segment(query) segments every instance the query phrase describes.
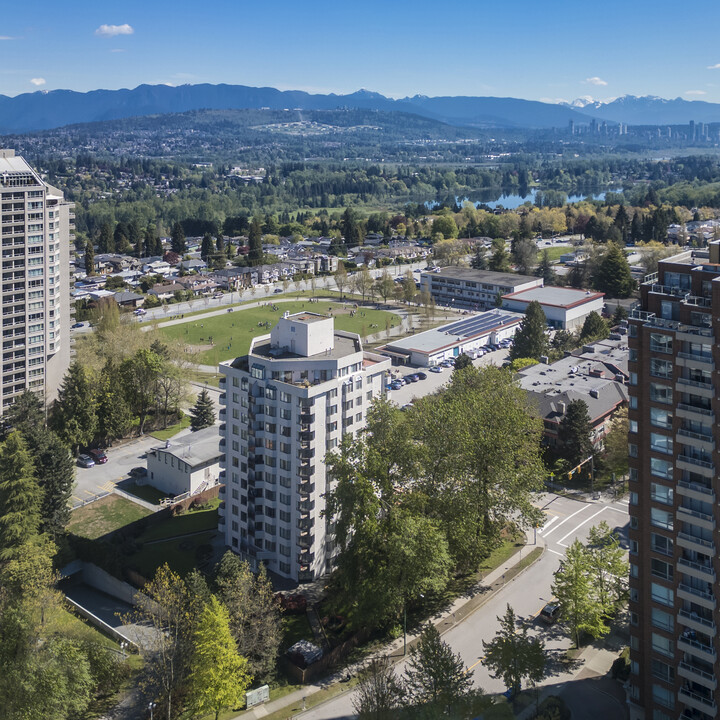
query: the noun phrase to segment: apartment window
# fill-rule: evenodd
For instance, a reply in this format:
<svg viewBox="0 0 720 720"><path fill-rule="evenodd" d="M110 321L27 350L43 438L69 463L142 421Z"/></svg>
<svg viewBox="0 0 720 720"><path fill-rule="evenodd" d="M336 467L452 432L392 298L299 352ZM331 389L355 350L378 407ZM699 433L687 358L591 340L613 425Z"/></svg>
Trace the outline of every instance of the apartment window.
<svg viewBox="0 0 720 720"><path fill-rule="evenodd" d="M651 533L651 549L655 552L671 557L673 554L673 542L671 539L656 533Z"/></svg>
<svg viewBox="0 0 720 720"><path fill-rule="evenodd" d="M288 403L290 403L292 399L291 395L287 392L281 391L280 394L280 398L281 402Z"/></svg>
<svg viewBox="0 0 720 720"><path fill-rule="evenodd" d="M652 451L664 453L668 454L672 454L673 448L673 441L671 437L658 433L652 432L650 436L650 446Z"/></svg>
<svg viewBox="0 0 720 720"><path fill-rule="evenodd" d="M651 458L650 465L651 473L656 476L666 479L671 480L673 476L673 466L671 462L655 458Z"/></svg>
<svg viewBox="0 0 720 720"><path fill-rule="evenodd" d="M632 586L629 590L629 597L630 601L635 602L639 602L639 592L638 588L634 588Z"/></svg>
<svg viewBox="0 0 720 720"><path fill-rule="evenodd" d="M633 650L637 651L639 648L639 639L636 635L631 635L630 638L630 646L631 650Z"/></svg>
<svg viewBox="0 0 720 720"><path fill-rule="evenodd" d="M663 686L657 684L653 684L652 691L653 700L663 706L672 709L674 706L674 693L669 689Z"/></svg>
<svg viewBox="0 0 720 720"><path fill-rule="evenodd" d="M355 417L356 422L361 422L362 420L362 413L357 413Z"/></svg>
<svg viewBox="0 0 720 720"><path fill-rule="evenodd" d="M633 563L630 563L629 570L630 568L630 577L634 578L638 578L639 576L639 569L637 565Z"/></svg>
<svg viewBox="0 0 720 720"><path fill-rule="evenodd" d="M672 389L670 386L658 383L650 382L650 397L651 401L666 404L672 404Z"/></svg>
<svg viewBox="0 0 720 720"><path fill-rule="evenodd" d="M291 420L291 410L288 408L280 408L280 418L286 420Z"/></svg>
<svg viewBox="0 0 720 720"><path fill-rule="evenodd" d="M650 362L650 373L652 376L666 379L672 379L673 369L672 362L667 360L662 359L652 358Z"/></svg>
<svg viewBox="0 0 720 720"><path fill-rule="evenodd" d="M672 429L673 415L668 411L652 407L650 409L650 421L653 426L666 429Z"/></svg>
<svg viewBox="0 0 720 720"><path fill-rule="evenodd" d="M637 458L638 456L638 447L636 443L628 443L628 456L632 458Z"/></svg>
<svg viewBox="0 0 720 720"><path fill-rule="evenodd" d="M668 530L673 530L673 513L652 507L651 510L651 525Z"/></svg>
<svg viewBox="0 0 720 720"><path fill-rule="evenodd" d="M288 563L280 562L279 565L279 569L281 573L289 574L290 572L290 566Z"/></svg>
<svg viewBox="0 0 720 720"><path fill-rule="evenodd" d="M280 442L279 445L280 452L287 454L291 453L291 445L288 443Z"/></svg>
<svg viewBox="0 0 720 720"><path fill-rule="evenodd" d="M284 505L289 506L291 502L291 496L283 493L279 494L280 503Z"/></svg>
<svg viewBox="0 0 720 720"><path fill-rule="evenodd" d="M652 608L652 623L654 627L670 632L674 631L674 620L673 615L658 608Z"/></svg>
<svg viewBox="0 0 720 720"><path fill-rule="evenodd" d="M629 405L630 409L637 410L638 408L638 398L635 396L631 396L629 399Z"/></svg>
<svg viewBox="0 0 720 720"><path fill-rule="evenodd" d="M279 518L282 522L287 523L289 523L291 519L291 514L288 512L281 510L279 512Z"/></svg>
<svg viewBox="0 0 720 720"><path fill-rule="evenodd" d="M291 550L289 546L281 545L279 545L279 550L280 554L286 557L290 557Z"/></svg>
<svg viewBox="0 0 720 720"><path fill-rule="evenodd" d="M650 333L650 348L651 352L672 353L672 336L670 335L658 333Z"/></svg>
<svg viewBox="0 0 720 720"><path fill-rule="evenodd" d="M672 581L673 577L673 569L672 565L663 561L656 559L651 559L651 574L656 577L669 581Z"/></svg>
<svg viewBox="0 0 720 720"><path fill-rule="evenodd" d="M637 433L638 431L638 422L635 420L629 420L628 429L629 433Z"/></svg>
<svg viewBox="0 0 720 720"><path fill-rule="evenodd" d="M674 603L674 594L672 589L663 586L657 583L651 583L651 596L654 601L669 607L673 607ZM656 637L654 633L652 637Z"/></svg>
<svg viewBox="0 0 720 720"><path fill-rule="evenodd" d="M638 382L638 374L635 372L630 372L629 375L629 385L633 386L637 386Z"/></svg>
<svg viewBox="0 0 720 720"><path fill-rule="evenodd" d="M654 501L669 505L673 504L674 493L672 488L656 483L651 483L651 499Z"/></svg>

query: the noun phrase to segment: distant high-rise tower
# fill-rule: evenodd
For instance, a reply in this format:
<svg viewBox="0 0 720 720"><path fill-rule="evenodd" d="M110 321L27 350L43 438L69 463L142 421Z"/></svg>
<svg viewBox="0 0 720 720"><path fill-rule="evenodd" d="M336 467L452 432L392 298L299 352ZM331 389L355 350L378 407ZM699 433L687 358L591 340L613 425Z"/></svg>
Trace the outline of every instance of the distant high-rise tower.
<svg viewBox="0 0 720 720"><path fill-rule="evenodd" d="M574 135L575 133L575 125L574 120L571 119L569 122L569 131L570 135Z"/></svg>
<svg viewBox="0 0 720 720"><path fill-rule="evenodd" d="M692 119L689 123L689 140L693 143L696 139L696 130L695 123Z"/></svg>
<svg viewBox="0 0 720 720"><path fill-rule="evenodd" d="M0 213L2 228L2 276L0 301L3 319L2 356L2 410L6 409L18 394L27 389L43 394L45 401L53 400L70 360L69 327L70 323L69 250L73 221L72 204L65 201L62 192L44 182L23 158L15 155L14 150L0 149Z"/></svg>

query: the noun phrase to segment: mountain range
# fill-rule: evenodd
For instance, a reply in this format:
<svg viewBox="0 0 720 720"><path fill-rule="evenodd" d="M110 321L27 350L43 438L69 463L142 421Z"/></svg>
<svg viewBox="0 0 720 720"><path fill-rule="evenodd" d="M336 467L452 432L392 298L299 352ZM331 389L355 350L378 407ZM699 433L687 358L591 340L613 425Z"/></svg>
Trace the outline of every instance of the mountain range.
<svg viewBox="0 0 720 720"><path fill-rule="evenodd" d="M0 95L0 133L21 133L55 128L73 124L204 109L279 109L326 110L346 108L410 113L453 125L481 128L565 128L571 120L577 125L588 124L592 118L614 123L662 125L720 121L720 105L701 101L670 100L649 96L643 97L625 96L606 103L590 101L579 105L555 104L512 98L458 96L430 97L419 95L396 99L365 90L346 95L319 94L235 85L196 84L175 87L163 85L141 85L133 89L95 90L84 93L67 90L40 91L11 97Z"/></svg>

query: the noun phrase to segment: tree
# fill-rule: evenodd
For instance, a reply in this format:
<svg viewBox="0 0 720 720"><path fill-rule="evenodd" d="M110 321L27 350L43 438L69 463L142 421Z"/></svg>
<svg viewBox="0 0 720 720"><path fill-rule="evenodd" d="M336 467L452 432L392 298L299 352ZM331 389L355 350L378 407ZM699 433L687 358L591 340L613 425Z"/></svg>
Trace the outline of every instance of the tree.
<svg viewBox="0 0 720 720"><path fill-rule="evenodd" d="M593 454L593 447L591 439L591 428L587 403L581 399L574 399L567 405L565 414L560 422L558 433L562 441L561 451L564 458L569 462L572 468L587 459Z"/></svg>
<svg viewBox="0 0 720 720"><path fill-rule="evenodd" d="M525 677L535 685L541 680L545 673L546 658L543 641L538 638L528 637L528 630L524 623L518 631L516 617L513 609L508 603L505 615L497 618L500 623L500 628L494 639L489 642L482 641L485 654L483 664L490 669L492 678L501 678L508 689L519 691Z"/></svg>
<svg viewBox="0 0 720 720"><path fill-rule="evenodd" d="M523 320L515 334L513 343L509 355L510 360L518 358L531 358L538 359L542 356L547 355L548 349L548 341L546 331L546 316L539 302L533 301L528 304Z"/></svg>
<svg viewBox="0 0 720 720"><path fill-rule="evenodd" d="M247 658L249 670L257 679L264 679L273 671L282 637L282 627L279 609L273 593L273 589L262 563L257 575L253 574L248 563L230 551L223 556L217 571L216 582L218 596L228 610L229 616L230 628L240 654Z"/></svg>
<svg viewBox="0 0 720 720"><path fill-rule="evenodd" d="M628 470L628 432L629 426L627 408L620 408L610 422L610 427L604 439L604 449L603 460L609 471L617 475L624 475Z"/></svg>
<svg viewBox="0 0 720 720"><path fill-rule="evenodd" d="M57 399L54 404L51 417L53 429L58 433L65 443L77 453L80 447L88 445L93 439L97 425L96 409L94 395L90 380L83 366L76 360L71 363L59 389Z"/></svg>
<svg viewBox="0 0 720 720"><path fill-rule="evenodd" d="M470 357L463 352L454 359L454 370L461 370L473 364Z"/></svg>
<svg viewBox="0 0 720 720"><path fill-rule="evenodd" d="M548 250L544 249L542 253L540 262L535 271L535 276L542 277L545 285L552 285L557 282L557 277L552 263L550 259L550 255Z"/></svg>
<svg viewBox="0 0 720 720"><path fill-rule="evenodd" d="M357 213L354 209L347 207L342 217L341 224L341 232L344 239L344 243L346 247L352 247L362 244L363 234L362 229L358 218Z"/></svg>
<svg viewBox="0 0 720 720"><path fill-rule="evenodd" d="M598 526L591 527L588 535L587 550L595 597L602 608L604 615L609 617L614 615L620 607L625 597L626 585L629 569L618 534L610 528L606 521L602 521Z"/></svg>
<svg viewBox="0 0 720 720"><path fill-rule="evenodd" d="M473 677L465 671L465 666L459 654L454 654L449 645L442 640L437 629L432 623L428 623L423 630L416 645L411 649L405 676L405 682L409 701L416 705L428 706L443 714L472 692Z"/></svg>
<svg viewBox="0 0 720 720"><path fill-rule="evenodd" d="M181 224L179 222L175 222L172 228L171 235L171 250L182 257L187 251L186 237Z"/></svg>
<svg viewBox="0 0 720 720"><path fill-rule="evenodd" d="M487 253L484 247L479 246L476 251L472 258L471 263L471 268L479 270L483 270L487 269Z"/></svg>
<svg viewBox="0 0 720 720"><path fill-rule="evenodd" d="M17 430L24 434L31 429L45 426L45 408L40 394L27 389L15 397L11 406L5 410L2 417L3 439L13 430Z"/></svg>
<svg viewBox="0 0 720 720"><path fill-rule="evenodd" d="M142 348L121 364L120 369L125 384L128 401L132 412L140 418L138 430L139 434L143 435L146 419L155 399L156 380L162 371L163 360L152 349Z"/></svg>
<svg viewBox="0 0 720 720"><path fill-rule="evenodd" d="M110 359L108 359L101 373L96 396L97 410L97 434L101 444L106 445L116 439L124 437L130 429L132 421L132 416L126 396L126 392L119 366Z"/></svg>
<svg viewBox="0 0 720 720"><path fill-rule="evenodd" d="M387 658L372 658L367 667L362 673L353 697L353 707L359 720L392 720L398 716L402 708L403 696L403 688Z"/></svg>
<svg viewBox="0 0 720 720"><path fill-rule="evenodd" d="M365 297L370 291L373 285L373 279L367 267L363 267L360 271L356 272L353 277L353 285L357 293L361 294L363 303L365 301Z"/></svg>
<svg viewBox="0 0 720 720"><path fill-rule="evenodd" d="M191 430L196 431L214 425L215 421L215 417L214 404L206 388L203 388L198 395L196 403L190 411L191 417Z"/></svg>
<svg viewBox="0 0 720 720"><path fill-rule="evenodd" d="M618 244L610 242L607 246L596 268L593 279L594 288L613 298L625 298L631 294L635 286L627 260L623 251Z"/></svg>
<svg viewBox="0 0 720 720"><path fill-rule="evenodd" d="M395 284L388 272L384 270L381 276L375 282L377 293L383 298L383 302L387 303L388 298L392 296L393 294Z"/></svg>
<svg viewBox="0 0 720 720"><path fill-rule="evenodd" d="M613 314L612 321L612 325L615 326L619 325L622 321L628 319L628 312L623 306L618 303Z"/></svg>
<svg viewBox="0 0 720 720"><path fill-rule="evenodd" d="M188 692L190 705L197 715L214 714L218 720L221 710L238 707L251 680L247 660L238 654L236 644L230 632L228 611L213 595L203 609L193 639L193 649L188 680Z"/></svg>
<svg viewBox="0 0 720 720"><path fill-rule="evenodd" d="M348 276L347 271L343 262L339 259L337 269L334 274L335 283L342 299L346 285L347 286L348 281Z"/></svg>
<svg viewBox="0 0 720 720"><path fill-rule="evenodd" d="M458 237L458 227L453 217L449 215L443 215L439 217L436 217L433 221L432 227L433 233L437 232L441 234L445 239L456 238Z"/></svg>
<svg viewBox="0 0 720 720"><path fill-rule="evenodd" d="M262 222L260 216L254 216L249 228L249 242L248 265L253 266L261 264L263 260L262 235Z"/></svg>
<svg viewBox="0 0 720 720"><path fill-rule="evenodd" d="M581 343L604 339L608 337L610 331L607 323L597 312L593 311L585 317L580 336Z"/></svg>
<svg viewBox="0 0 720 720"><path fill-rule="evenodd" d="M202 259L207 262L209 258L213 251L213 246L212 237L209 233L205 233L201 245L200 254Z"/></svg>
<svg viewBox="0 0 720 720"><path fill-rule="evenodd" d="M535 240L531 239L524 239L520 238L512 241L511 246L511 254L518 271L523 274L529 274L532 270L536 262L538 249Z"/></svg>
<svg viewBox="0 0 720 720"><path fill-rule="evenodd" d="M25 551L26 546L36 538L39 532L41 495L35 475L33 463L24 441L19 432L13 430L0 448L0 560L7 562L16 558Z"/></svg>
<svg viewBox="0 0 720 720"><path fill-rule="evenodd" d="M92 241L88 239L86 244L84 260L86 275L91 276L95 274L95 254L93 245Z"/></svg>
<svg viewBox="0 0 720 720"><path fill-rule="evenodd" d="M402 280L401 284L403 296L403 300L407 303L413 302L417 294L417 287L416 282L411 271L407 270Z"/></svg>
<svg viewBox="0 0 720 720"><path fill-rule="evenodd" d="M568 549L555 575L552 590L561 607L562 619L568 626L575 644L579 648L582 634L587 633L596 638L604 636L609 630L603 619L604 608L594 597L592 570L587 551L579 541L575 540Z"/></svg>
<svg viewBox="0 0 720 720"><path fill-rule="evenodd" d="M491 256L488 262L488 268L493 271L502 272L506 272L510 270L510 257L506 249L506 241L502 238L496 238L492 241L491 250Z"/></svg>
<svg viewBox="0 0 720 720"><path fill-rule="evenodd" d="M106 222L101 226L98 241L98 253L113 253L115 250L114 238L110 224Z"/></svg>

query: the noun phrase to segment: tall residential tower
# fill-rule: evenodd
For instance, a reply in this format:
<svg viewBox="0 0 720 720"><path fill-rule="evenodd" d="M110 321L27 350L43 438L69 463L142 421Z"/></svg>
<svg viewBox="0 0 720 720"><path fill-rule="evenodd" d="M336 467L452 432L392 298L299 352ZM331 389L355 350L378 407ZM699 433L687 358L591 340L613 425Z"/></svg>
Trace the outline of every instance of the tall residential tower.
<svg viewBox="0 0 720 720"><path fill-rule="evenodd" d="M335 330L333 318L306 312L282 317L270 334L253 339L248 355L221 364L222 379L221 448L225 452L220 480L225 484L220 522L228 547L254 561L260 561L277 574L298 582L315 580L331 569L334 552L330 522L323 516L325 493L332 487L324 463L326 453L337 447L344 434L354 435L364 427L367 411L373 398L383 393L390 359L363 350L359 335Z"/></svg>
<svg viewBox="0 0 720 720"><path fill-rule="evenodd" d="M641 285L641 309L634 311L629 322L630 370L629 448L630 460L630 593L631 675L629 680L631 717L650 720L691 719L706 720L717 717L718 637L718 571L718 530L720 518L718 469L720 441L720 243L715 242L705 251L686 252L660 262L658 271Z"/></svg>
<svg viewBox="0 0 720 720"><path fill-rule="evenodd" d="M44 182L23 158L16 156L13 150L0 150L0 222L2 229L2 279L1 290L2 326L2 409L7 408L18 394L28 389L41 393L47 402L54 398L70 359L69 327L70 323L69 272L70 229L73 222L72 205L65 201L62 193Z"/></svg>

